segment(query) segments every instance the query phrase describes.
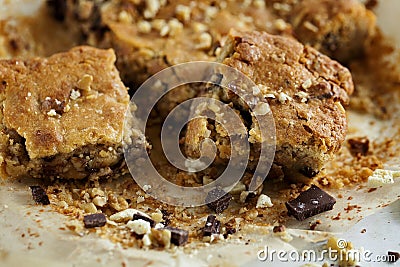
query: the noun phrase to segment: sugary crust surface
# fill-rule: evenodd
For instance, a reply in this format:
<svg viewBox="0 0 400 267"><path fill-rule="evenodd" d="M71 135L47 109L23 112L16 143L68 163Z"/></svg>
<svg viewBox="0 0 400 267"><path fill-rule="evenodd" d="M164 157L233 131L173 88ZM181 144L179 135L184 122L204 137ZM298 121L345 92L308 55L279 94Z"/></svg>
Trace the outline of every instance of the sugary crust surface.
<svg viewBox="0 0 400 267"><path fill-rule="evenodd" d="M122 132L123 120L129 100L126 88L119 79L118 72L114 66L115 56L111 50L106 51L87 47L73 48L70 52L57 54L47 59L17 60L9 60L0 62L0 78L3 85L2 91L3 99L3 125L8 129L13 129L26 140L26 148L31 158L46 157L53 156L58 153L68 153L79 147L91 144L104 143L120 143L122 139ZM88 77L89 88L80 89L84 76ZM79 92L80 96L74 99L74 92ZM55 111L56 115L51 111Z"/></svg>
<svg viewBox="0 0 400 267"><path fill-rule="evenodd" d="M233 31L229 36L229 40L222 54L225 58L221 58L222 63L235 68L247 75L260 87L262 96L267 99L275 119L277 148L274 163L282 167L286 175L295 177L304 175L310 177L319 172L325 162L330 159L339 149L345 137L347 127L346 116L343 106L349 103L349 95L354 90L350 72L338 63L321 54L311 47L304 46L296 41L283 37L257 32L239 32ZM189 155L196 157L198 149L198 142L204 139L207 132L205 124L200 121L193 121L188 127L186 138L186 149ZM253 150L258 147L260 132L253 122L249 132L250 140L253 144ZM212 93L215 95L219 95L224 102L235 102L237 110L247 110L243 105L228 94Z"/></svg>
<svg viewBox="0 0 400 267"><path fill-rule="evenodd" d="M74 165L81 165L83 173L95 172L98 166L105 167L117 164L121 159L121 153L124 118L129 104L129 96L126 88L121 81L117 70L114 65L115 55L112 50L103 50L84 46L73 48L68 52L56 54L48 58L38 58L26 60L6 60L0 61L0 92L2 104L1 114L2 160L3 167L8 163L11 168L12 155L21 157L18 162L13 162L16 166L25 165L26 169L19 174L32 171L38 173L47 171L49 176L63 172L52 168L52 175L45 167L45 161L51 165L70 165L71 162L63 162L59 155L65 155L65 160L71 160ZM74 156L86 162L78 164L71 158L73 154L78 152L82 154ZM17 153L13 148L17 142L20 146ZM104 158L100 164L94 164L99 159ZM89 167L89 161L94 165ZM76 178L82 178L80 173ZM18 177L18 172L13 174Z"/></svg>
<svg viewBox="0 0 400 267"><path fill-rule="evenodd" d="M125 82L132 86L138 86L153 74L171 65L196 60L205 60L214 61L227 34L232 27L239 30L261 30L271 32L276 31L272 22L273 18L263 1L248 2L244 1L229 1L217 2L208 0L196 1L181 0L177 1L133 1L123 0L93 1L83 0L77 1L66 0L62 1L50 1L52 9L56 11L55 16L62 20L72 29L79 29L82 35L83 42L100 47L111 47L115 49L117 56L117 65Z"/></svg>
<svg viewBox="0 0 400 267"><path fill-rule="evenodd" d="M364 55L366 45L374 34L376 26L376 20L375 15L357 0L302 0L291 9L288 16L288 21L292 24L295 35L302 43L311 45L321 52L346 64L350 60Z"/></svg>

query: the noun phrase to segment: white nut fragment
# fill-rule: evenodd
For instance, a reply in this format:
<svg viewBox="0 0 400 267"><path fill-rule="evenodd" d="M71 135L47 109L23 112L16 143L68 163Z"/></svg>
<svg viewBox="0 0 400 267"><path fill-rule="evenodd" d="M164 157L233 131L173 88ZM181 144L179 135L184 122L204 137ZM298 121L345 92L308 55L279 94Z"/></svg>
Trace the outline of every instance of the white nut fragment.
<svg viewBox="0 0 400 267"><path fill-rule="evenodd" d="M146 19L155 17L155 16L158 12L160 8L160 1L158 0L146 0L146 8L144 11L143 15Z"/></svg>
<svg viewBox="0 0 400 267"><path fill-rule="evenodd" d="M280 101L283 105L286 101L291 101L292 99L291 97L286 94L282 92L280 92L278 96L279 103Z"/></svg>
<svg viewBox="0 0 400 267"><path fill-rule="evenodd" d="M100 207L104 207L107 203L107 201L105 197L99 196L95 196L97 197L94 197L92 201L96 206Z"/></svg>
<svg viewBox="0 0 400 267"><path fill-rule="evenodd" d="M178 19L184 22L186 22L190 20L191 12L191 8L188 6L183 5L179 4L180 5L177 5L175 10L176 16Z"/></svg>
<svg viewBox="0 0 400 267"><path fill-rule="evenodd" d="M394 178L400 177L400 171L395 171L380 169L376 169L370 177L368 177L368 181L367 185L371 188L375 188L381 186L394 183Z"/></svg>
<svg viewBox="0 0 400 267"><path fill-rule="evenodd" d="M303 103L307 102L309 94L308 96L308 93L301 91L300 91L295 94L295 95L300 98L302 103Z"/></svg>
<svg viewBox="0 0 400 267"><path fill-rule="evenodd" d="M247 196L251 193L248 191L242 191L239 198L240 203L244 203L246 202Z"/></svg>
<svg viewBox="0 0 400 267"><path fill-rule="evenodd" d="M287 29L288 27L288 26L284 20L282 19L277 19L274 23L275 28L278 30L283 31Z"/></svg>
<svg viewBox="0 0 400 267"><path fill-rule="evenodd" d="M143 190L146 192L152 188L151 185L147 185L147 184L143 186Z"/></svg>
<svg viewBox="0 0 400 267"><path fill-rule="evenodd" d="M88 74L85 74L78 82L77 87L82 90L86 91L90 91L91 89L91 87L90 87L93 81L93 76Z"/></svg>
<svg viewBox="0 0 400 267"><path fill-rule="evenodd" d="M84 204L80 204L80 208L84 210L87 213L96 213L97 211L97 207L92 203L82 203Z"/></svg>
<svg viewBox="0 0 400 267"><path fill-rule="evenodd" d="M168 22L169 32L169 36L175 36L180 33L182 32L183 28L183 24L179 21L176 19L172 19Z"/></svg>
<svg viewBox="0 0 400 267"><path fill-rule="evenodd" d="M136 220L127 222L127 227L131 229L134 232L139 235L142 235L147 234L151 232L151 227L150 222L140 219Z"/></svg>
<svg viewBox="0 0 400 267"><path fill-rule="evenodd" d="M137 204L141 203L145 201L145 198L142 196L138 196L137 198L137 202L136 200Z"/></svg>
<svg viewBox="0 0 400 267"><path fill-rule="evenodd" d="M47 115L51 117L58 115L57 114L55 110L56 109L49 109L51 110L47 112Z"/></svg>
<svg viewBox="0 0 400 267"><path fill-rule="evenodd" d="M154 222L158 224L159 223L162 221L163 221L163 213L162 215L161 211L159 212L155 212L151 214L152 221L153 219L154 221Z"/></svg>
<svg viewBox="0 0 400 267"><path fill-rule="evenodd" d="M309 21L305 21L303 24L305 28L313 32L318 32L319 30L319 28L315 25Z"/></svg>
<svg viewBox="0 0 400 267"><path fill-rule="evenodd" d="M264 194L261 194L258 199L257 201L256 208L268 208L273 206L273 204L270 197Z"/></svg>
<svg viewBox="0 0 400 267"><path fill-rule="evenodd" d="M165 229L151 229L151 237L152 243L158 246L167 248L170 247L171 233L169 230Z"/></svg>
<svg viewBox="0 0 400 267"><path fill-rule="evenodd" d="M197 41L199 42L195 45L195 48L199 50L206 49L210 48L212 44L212 37L209 33L205 32L201 33Z"/></svg>
<svg viewBox="0 0 400 267"><path fill-rule="evenodd" d="M81 95L79 91L80 90L76 90L72 89L70 95L70 99L75 100L77 100Z"/></svg>
<svg viewBox="0 0 400 267"><path fill-rule="evenodd" d="M143 216L149 217L148 215L138 210L129 208L131 209L126 209L110 216L110 220L117 222L126 222L132 219L134 214L139 214Z"/></svg>
<svg viewBox="0 0 400 267"><path fill-rule="evenodd" d="M312 86L312 82L311 79L308 79L302 83L302 88L306 90L307 89L308 89Z"/></svg>
<svg viewBox="0 0 400 267"><path fill-rule="evenodd" d="M271 111L269 106L268 103L261 103L257 104L253 111L254 115L261 115L259 116L265 115Z"/></svg>
<svg viewBox="0 0 400 267"><path fill-rule="evenodd" d="M138 32L139 31L141 33L150 33L152 29L151 23L147 21L143 20L142 20L137 23Z"/></svg>
<svg viewBox="0 0 400 267"><path fill-rule="evenodd" d="M142 241L143 241L143 245L147 247L151 245L152 244L151 240L149 236L149 234L145 234L147 235L144 235Z"/></svg>

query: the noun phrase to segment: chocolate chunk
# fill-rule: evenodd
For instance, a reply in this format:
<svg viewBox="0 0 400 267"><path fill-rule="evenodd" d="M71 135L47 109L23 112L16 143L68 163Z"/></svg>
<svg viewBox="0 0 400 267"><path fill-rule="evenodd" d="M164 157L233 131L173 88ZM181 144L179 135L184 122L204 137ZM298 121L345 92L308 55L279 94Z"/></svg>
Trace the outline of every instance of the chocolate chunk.
<svg viewBox="0 0 400 267"><path fill-rule="evenodd" d="M235 228L226 226L226 231L224 235L225 240L228 236L233 234L236 233L236 229Z"/></svg>
<svg viewBox="0 0 400 267"><path fill-rule="evenodd" d="M106 216L102 213L94 213L96 214L85 215L84 218L84 222L85 228L89 228L100 227L104 226L106 223Z"/></svg>
<svg viewBox="0 0 400 267"><path fill-rule="evenodd" d="M56 20L60 21L64 21L65 20L65 16L67 12L67 1L63 0L47 0L47 4L53 14L52 14Z"/></svg>
<svg viewBox="0 0 400 267"><path fill-rule="evenodd" d="M286 231L286 227L283 225L277 225L279 226L274 226L273 229L273 233L277 233L284 232Z"/></svg>
<svg viewBox="0 0 400 267"><path fill-rule="evenodd" d="M369 148L369 139L365 137L361 137L363 138L353 138L348 140L349 145L350 147L349 148L352 155L358 157L367 155Z"/></svg>
<svg viewBox="0 0 400 267"><path fill-rule="evenodd" d="M206 201L208 207L213 210L217 213L220 213L226 209L227 209L232 198L232 196L228 193L221 189L217 188L211 190L208 194L205 201ZM211 199L217 199L216 201L210 202Z"/></svg>
<svg viewBox="0 0 400 267"><path fill-rule="evenodd" d="M220 232L220 225L221 225L219 220L217 220L215 215L209 215L207 218L207 220L205 226L203 230L203 236L210 236L214 234L219 234Z"/></svg>
<svg viewBox="0 0 400 267"><path fill-rule="evenodd" d="M293 215L297 220L301 221L305 219L320 213L333 209L333 207L336 202L335 198L334 198L316 186L312 184L311 188L303 192L295 199L285 203L288 210L288 215Z"/></svg>
<svg viewBox="0 0 400 267"><path fill-rule="evenodd" d="M400 257L400 253L398 252L388 251L388 261L393 263L398 261Z"/></svg>
<svg viewBox="0 0 400 267"><path fill-rule="evenodd" d="M49 199L44 189L39 186L30 186L30 188L32 192L32 196L34 201L39 204L45 205L49 205L50 203Z"/></svg>
<svg viewBox="0 0 400 267"><path fill-rule="evenodd" d="M151 227L154 228L155 224L155 221L150 218L146 216L140 215L142 214L135 213L133 216L132 220L135 221L133 220L137 220L141 219L145 221L149 222Z"/></svg>
<svg viewBox="0 0 400 267"><path fill-rule="evenodd" d="M303 167L300 171L300 173L304 175L309 178L312 178L316 176L319 172L318 170L314 170L310 167L308 166Z"/></svg>
<svg viewBox="0 0 400 267"><path fill-rule="evenodd" d="M188 231L181 229L170 227L166 227L163 229L169 230L171 233L171 243L176 244L174 245L180 246L186 244L188 241L188 235L189 235Z"/></svg>

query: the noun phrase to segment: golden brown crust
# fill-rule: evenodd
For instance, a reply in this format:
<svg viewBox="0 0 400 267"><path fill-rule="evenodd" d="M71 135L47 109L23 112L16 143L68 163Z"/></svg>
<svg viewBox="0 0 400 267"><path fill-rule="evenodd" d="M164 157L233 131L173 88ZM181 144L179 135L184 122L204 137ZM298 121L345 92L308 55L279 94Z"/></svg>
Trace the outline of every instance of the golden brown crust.
<svg viewBox="0 0 400 267"><path fill-rule="evenodd" d="M83 36L83 41L98 47L111 47L115 49L118 58L117 65L125 82L130 85L138 86L153 74L171 65L196 60L206 60L213 61L218 53L226 35L231 28L242 30L261 30L271 32L276 31L272 22L274 18L265 6L264 1L225 1L217 2L208 0L196 1L187 0L171 1L138 1L120 0L100 1L82 0L78 1L64 0L52 7L55 11L62 6L66 6L64 14L65 23L71 28L79 28Z"/></svg>
<svg viewBox="0 0 400 267"><path fill-rule="evenodd" d="M288 17L288 21L292 24L295 35L302 43L311 45L321 52L346 64L350 60L362 56L364 53L366 45L374 34L376 26L376 20L375 15L357 0L302 0L290 10Z"/></svg>
<svg viewBox="0 0 400 267"><path fill-rule="evenodd" d="M283 37L257 32L238 32L234 31L229 35L230 43L225 48L229 51L224 51L225 58L221 59L222 63L235 68L247 75L260 87L262 96L268 99L275 120L277 140L275 163L283 168L286 175L294 178L300 174L311 177L318 173L326 161L332 158L333 154L338 151L345 137L347 126L345 110L342 105L349 104L349 95L354 90L350 72L338 63L321 54L312 48L305 47L296 41ZM205 137L202 133L206 130L201 128L202 123L197 121L192 126L189 122L186 138L186 148L189 155L197 157L198 141ZM257 148L259 129L253 124L249 133L253 148ZM228 95L220 98L226 102L233 102L237 101ZM236 109L247 109L241 105L236 102Z"/></svg>
<svg viewBox="0 0 400 267"><path fill-rule="evenodd" d="M44 165L52 169L52 175L59 175L60 170L55 168L59 164L79 166L83 173L75 178L81 178L98 169L115 165L121 160L122 132L125 114L129 104L129 96L126 88L121 81L114 65L115 55L112 50L103 50L87 47L76 47L67 52L54 55L48 58L38 58L27 60L6 60L0 61L0 74L2 107L1 111L2 143L2 149L3 165L7 165L6 159L10 160L13 154L10 148L15 142L20 143L20 161L8 165L25 165L27 173L31 168L34 173L46 172ZM71 162L61 162L60 155L65 155ZM73 173L69 173L67 178L73 178ZM17 136L21 141L17 142L13 136ZM95 163L103 156L103 161ZM40 161L46 159L47 165ZM78 153L82 154L80 159Z"/></svg>

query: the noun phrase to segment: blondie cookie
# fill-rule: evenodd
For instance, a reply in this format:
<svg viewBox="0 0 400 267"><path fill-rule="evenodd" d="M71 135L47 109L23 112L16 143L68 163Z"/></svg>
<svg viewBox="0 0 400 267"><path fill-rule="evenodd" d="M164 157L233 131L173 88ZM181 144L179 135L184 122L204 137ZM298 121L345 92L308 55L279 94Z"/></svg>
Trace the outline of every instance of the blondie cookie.
<svg viewBox="0 0 400 267"><path fill-rule="evenodd" d="M214 61L220 51L226 35L231 28L242 30L257 30L271 32L276 32L274 24L274 18L266 7L263 0L249 1L216 1L206 0L198 1L184 0L174 1L152 0L139 0L135 1L125 0L81 0L77 1L67 0L51 0L47 2L52 9L55 17L63 21L71 30L78 29L82 36L81 42L103 48L113 48L117 55L117 66L120 71L123 81L134 89L143 83L148 77L165 68L180 63L198 60Z"/></svg>
<svg viewBox="0 0 400 267"><path fill-rule="evenodd" d="M76 179L106 177L112 174L127 172L123 159L123 149L122 145L124 120L129 104L129 96L126 88L121 81L117 70L114 65L115 55L112 50L102 50L83 46L74 48L67 52L56 54L48 58L37 58L25 60L12 59L0 61L0 94L1 98L0 121L0 170L2 178L27 176L36 177ZM135 136L135 140L129 140L132 136L127 134L127 141L145 144L145 137L134 129L134 125L129 125Z"/></svg>
<svg viewBox="0 0 400 267"><path fill-rule="evenodd" d="M276 151L274 161L274 172L279 174L279 168L286 177L293 179L315 176L340 148L345 138L347 126L346 113L343 107L349 103L349 96L353 91L353 84L350 72L344 67L308 46L304 46L298 42L292 39L259 32L242 32L232 31L219 59L222 63L239 70L253 80L258 85L259 91L251 88L244 89L258 98L267 100L274 117L276 129ZM217 155L218 159L228 161L230 157L230 145L229 138L221 127L206 119L198 118L188 123L185 141L185 150L188 156L195 158L199 157L199 144L206 138L212 138L217 145L218 151ZM251 145L250 168L257 162L257 154L263 141L254 115L256 111L252 111L233 93L222 87L217 86L203 94L220 100L230 105L237 110L248 129L248 138Z"/></svg>
<svg viewBox="0 0 400 267"><path fill-rule="evenodd" d="M376 18L372 11L368 10L363 3L357 0L275 0L266 2L274 13L283 18L290 24L293 29L294 36L301 42L312 46L321 52L334 59L338 60L342 63L347 63L352 59L359 58L365 54L365 47L371 40L374 35L376 28Z"/></svg>

